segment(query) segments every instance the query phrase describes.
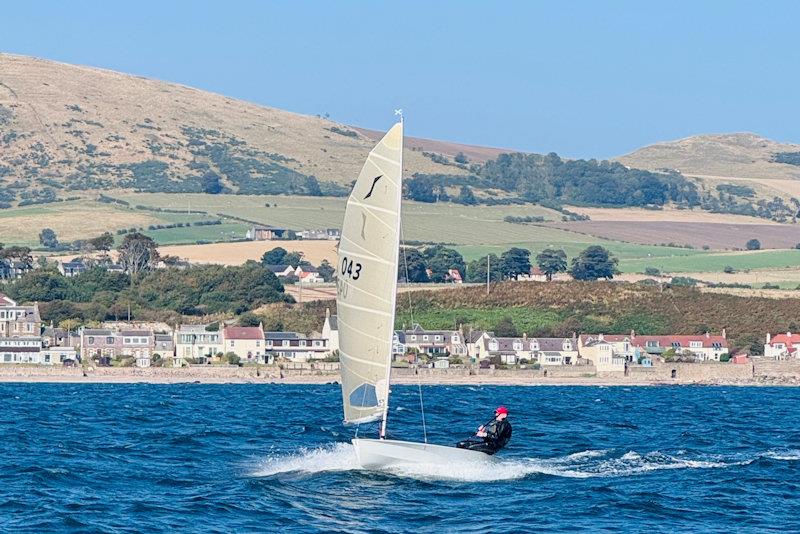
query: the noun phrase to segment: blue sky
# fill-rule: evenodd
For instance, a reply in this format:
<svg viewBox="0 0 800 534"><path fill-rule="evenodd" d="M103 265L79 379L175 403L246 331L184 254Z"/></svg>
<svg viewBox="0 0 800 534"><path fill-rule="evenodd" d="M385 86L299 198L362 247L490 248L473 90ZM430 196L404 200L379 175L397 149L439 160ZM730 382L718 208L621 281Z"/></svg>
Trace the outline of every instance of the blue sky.
<svg viewBox="0 0 800 534"><path fill-rule="evenodd" d="M6 2L0 10L0 50L72 63L91 65L181 83L262 104L308 114L328 113L336 121L384 130L391 124L394 107L405 109L408 135L580 157L612 157L653 142L709 132L751 131L782 141L800 141L800 2L682 1L658 2L521 2L419 1L372 2L140 1Z"/></svg>

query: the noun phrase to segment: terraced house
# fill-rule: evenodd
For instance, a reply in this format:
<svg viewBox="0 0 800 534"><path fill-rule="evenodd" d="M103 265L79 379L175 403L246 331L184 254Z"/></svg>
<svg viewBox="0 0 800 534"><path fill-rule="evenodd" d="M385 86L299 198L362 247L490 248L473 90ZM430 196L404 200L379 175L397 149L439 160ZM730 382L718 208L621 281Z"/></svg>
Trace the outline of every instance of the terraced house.
<svg viewBox="0 0 800 534"><path fill-rule="evenodd" d="M562 338L534 337L528 338L526 334L520 337L499 337L490 332L483 332L472 344L476 350L474 356L477 361L497 359L502 364L515 364L524 361L546 365L572 365L578 362L578 344L576 338Z"/></svg>
<svg viewBox="0 0 800 534"><path fill-rule="evenodd" d="M425 353L431 355L449 354L454 356L467 357L467 348L464 337L459 330L425 330L420 325L415 323L411 329L403 331L402 341L405 345L406 349L414 349L421 353Z"/></svg>
<svg viewBox="0 0 800 534"><path fill-rule="evenodd" d="M217 355L225 352L222 332L217 330L211 331L207 329L207 325L180 325L175 327L174 342L174 348L175 354L178 360L182 360L190 359L200 362L204 362L208 359Z"/></svg>

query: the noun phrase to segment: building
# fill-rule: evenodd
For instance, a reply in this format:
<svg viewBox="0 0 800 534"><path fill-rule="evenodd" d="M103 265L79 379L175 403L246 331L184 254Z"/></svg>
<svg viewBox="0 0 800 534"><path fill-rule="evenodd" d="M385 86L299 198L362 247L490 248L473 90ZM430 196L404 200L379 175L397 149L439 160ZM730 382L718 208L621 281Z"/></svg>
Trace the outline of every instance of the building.
<svg viewBox="0 0 800 534"><path fill-rule="evenodd" d="M58 269L60 273L66 277L71 277L79 275L87 271L88 267L83 261L82 259L77 259L70 261L58 261Z"/></svg>
<svg viewBox="0 0 800 534"><path fill-rule="evenodd" d="M17 302L3 294L0 294L0 337L35 336L39 336L41 331L41 320L39 312L38 304L28 305L18 305Z"/></svg>
<svg viewBox="0 0 800 534"><path fill-rule="evenodd" d="M180 325L175 327L174 336L174 353L178 360L190 359L203 362L212 357L225 353L222 332L218 331L208 331L206 325Z"/></svg>
<svg viewBox="0 0 800 534"><path fill-rule="evenodd" d="M74 365L77 360L77 352L75 347L49 346L51 347L42 347L39 354L39 363L42 365Z"/></svg>
<svg viewBox="0 0 800 534"><path fill-rule="evenodd" d="M286 277L295 274L295 268L290 265L276 264L271 264L269 265L265 265L265 267L279 277Z"/></svg>
<svg viewBox="0 0 800 534"><path fill-rule="evenodd" d="M41 336L36 336L14 337L0 337L0 363L7 364L38 364L42 363L40 359L42 345Z"/></svg>
<svg viewBox="0 0 800 534"><path fill-rule="evenodd" d="M485 332L475 338L475 334L471 332L471 338L476 339L470 344L474 347L476 360L499 358L500 363L509 364L515 364L524 361L546 365L573 365L577 363L578 357L578 344L576 338L561 338L529 337L525 334L521 337L498 337L489 332Z"/></svg>
<svg viewBox="0 0 800 534"><path fill-rule="evenodd" d="M295 269L295 274L298 278L301 283L306 284L320 283L324 281L317 268L309 265L299 266Z"/></svg>
<svg viewBox="0 0 800 534"><path fill-rule="evenodd" d="M311 240L338 240L341 236L340 230L336 228L328 228L326 229L318 229L304 230L299 233L299 235L302 239Z"/></svg>
<svg viewBox="0 0 800 534"><path fill-rule="evenodd" d="M254 241L263 240L284 239L288 234L288 229L278 228L267 226L253 226L246 232L246 238Z"/></svg>
<svg viewBox="0 0 800 534"><path fill-rule="evenodd" d="M158 354L164 358L173 356L175 351L174 340L172 334L162 333L154 333L154 354Z"/></svg>
<svg viewBox="0 0 800 534"><path fill-rule="evenodd" d="M323 337L310 337L294 332L264 332L266 348L266 353L274 357L278 357L288 359L294 362L304 362L323 359L331 355L331 351L328 345L328 340Z"/></svg>
<svg viewBox="0 0 800 534"><path fill-rule="evenodd" d="M407 350L414 349L419 352L430 355L447 354L462 357L467 357L467 347L464 341L464 337L459 330L445 330L437 331L424 329L418 324L414 324L411 330L404 330L404 343Z"/></svg>
<svg viewBox="0 0 800 534"><path fill-rule="evenodd" d="M729 347L725 331L720 335L712 335L708 333L696 335L678 335L648 336L636 335L633 331L629 341L634 348L638 350L637 356L649 355L653 356L660 355L670 350L674 351L677 356L692 357L700 361L719 361L723 355L729 354Z"/></svg>
<svg viewBox="0 0 800 534"><path fill-rule="evenodd" d="M789 332L783 334L778 334L774 336L768 333L766 337L766 343L764 347L764 357L766 358L783 361L793 359L800 359L800 352L797 351L800 347L800 334Z"/></svg>
<svg viewBox="0 0 800 534"><path fill-rule="evenodd" d="M134 358L137 367L149 367L155 346L155 339L153 331L143 330L121 330L116 336L116 356L130 358Z"/></svg>
<svg viewBox="0 0 800 534"><path fill-rule="evenodd" d="M321 337L327 341L328 350L332 353L337 352L339 348L338 320L336 315L330 315L330 309L326 309L326 316L322 330Z"/></svg>
<svg viewBox="0 0 800 534"><path fill-rule="evenodd" d="M581 335L578 339L578 351L581 358L588 360L594 365L597 373L624 372L629 358L634 357L632 356L630 341L626 336L608 336L609 340L602 334L597 335Z"/></svg>
<svg viewBox="0 0 800 534"><path fill-rule="evenodd" d="M79 331L79 354L82 361L87 361L95 360L100 363L109 364L111 360L118 355L116 333L110 329L97 329L81 328Z"/></svg>
<svg viewBox="0 0 800 534"><path fill-rule="evenodd" d="M258 327L250 327L230 326L223 328L224 353L233 353L237 355L243 363L252 362L263 362L265 353L265 337L262 325Z"/></svg>

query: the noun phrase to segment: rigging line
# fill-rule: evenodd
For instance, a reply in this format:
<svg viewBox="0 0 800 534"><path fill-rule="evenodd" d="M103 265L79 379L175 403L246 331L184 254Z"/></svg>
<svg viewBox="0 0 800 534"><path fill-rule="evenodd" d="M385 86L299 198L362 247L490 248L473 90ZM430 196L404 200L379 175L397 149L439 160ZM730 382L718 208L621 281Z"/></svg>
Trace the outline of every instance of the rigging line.
<svg viewBox="0 0 800 534"><path fill-rule="evenodd" d="M423 435L424 443L427 443L427 433L423 397L421 383L421 378L417 370L418 392L421 412ZM403 229L403 225L401 220L399 229L400 233L400 237L403 245L401 249L403 253L404 261L405 279L407 285L409 282L409 276ZM411 297L411 292L407 290L409 313L413 325L413 303Z"/></svg>

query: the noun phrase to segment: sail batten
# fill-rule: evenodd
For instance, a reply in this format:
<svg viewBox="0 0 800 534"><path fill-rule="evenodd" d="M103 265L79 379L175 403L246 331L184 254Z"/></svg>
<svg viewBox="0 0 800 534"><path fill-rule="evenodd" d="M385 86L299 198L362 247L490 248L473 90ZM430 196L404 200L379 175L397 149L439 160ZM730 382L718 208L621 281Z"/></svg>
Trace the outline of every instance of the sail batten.
<svg viewBox="0 0 800 534"><path fill-rule="evenodd" d="M393 126L370 153L348 198L338 254L337 275L337 305L344 414L345 422L354 423L378 420L385 417L389 391L389 376L394 328L394 310L398 264L403 128L402 122Z"/></svg>

